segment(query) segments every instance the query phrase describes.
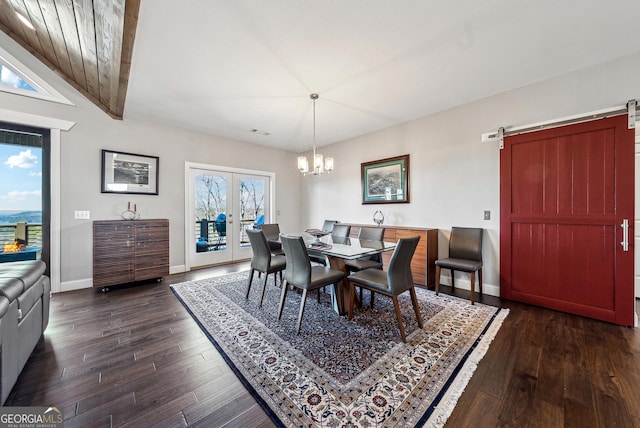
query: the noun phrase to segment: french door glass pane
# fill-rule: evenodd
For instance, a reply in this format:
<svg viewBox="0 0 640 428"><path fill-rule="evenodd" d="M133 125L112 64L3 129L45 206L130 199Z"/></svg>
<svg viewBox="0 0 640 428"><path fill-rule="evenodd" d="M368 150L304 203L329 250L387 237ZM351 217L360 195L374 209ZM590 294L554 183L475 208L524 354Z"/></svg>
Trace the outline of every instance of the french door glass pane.
<svg viewBox="0 0 640 428"><path fill-rule="evenodd" d="M242 178L240 181L240 207L241 221L240 240L241 246L250 246L246 230L248 228L253 228L259 224L264 223L265 205L265 178L258 179Z"/></svg>
<svg viewBox="0 0 640 428"><path fill-rule="evenodd" d="M226 218L227 208L227 178L222 176L205 174L200 174L195 176L195 192L196 252L223 251L227 250L226 232L227 224Z"/></svg>

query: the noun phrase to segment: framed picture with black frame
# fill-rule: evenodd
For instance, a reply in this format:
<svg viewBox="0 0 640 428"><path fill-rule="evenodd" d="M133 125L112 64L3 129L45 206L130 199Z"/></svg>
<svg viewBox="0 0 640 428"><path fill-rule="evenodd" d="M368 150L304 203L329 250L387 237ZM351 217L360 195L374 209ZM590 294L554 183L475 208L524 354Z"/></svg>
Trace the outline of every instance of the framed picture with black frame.
<svg viewBox="0 0 640 428"><path fill-rule="evenodd" d="M410 203L409 180L409 154L400 156L362 163L361 168L362 196L362 204Z"/></svg>
<svg viewBox="0 0 640 428"><path fill-rule="evenodd" d="M159 157L153 156L106 150L101 150L101 193L108 193L143 194L158 195L159 163Z"/></svg>

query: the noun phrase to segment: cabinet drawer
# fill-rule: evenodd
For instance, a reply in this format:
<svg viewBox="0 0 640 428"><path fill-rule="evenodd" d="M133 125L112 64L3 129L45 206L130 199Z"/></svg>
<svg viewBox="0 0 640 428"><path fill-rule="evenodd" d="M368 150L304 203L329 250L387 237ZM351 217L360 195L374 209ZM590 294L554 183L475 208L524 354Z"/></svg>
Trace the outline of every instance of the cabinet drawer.
<svg viewBox="0 0 640 428"><path fill-rule="evenodd" d="M142 229L136 229L136 241L140 242L147 241L168 241L168 227L147 227Z"/></svg>
<svg viewBox="0 0 640 428"><path fill-rule="evenodd" d="M136 240L140 241L149 240L169 239L169 222L146 222L142 223L136 224Z"/></svg>
<svg viewBox="0 0 640 428"><path fill-rule="evenodd" d="M156 267L160 266L161 267L168 266L169 260L169 255L164 253L157 253L159 254L141 255L136 255L135 260L135 264L136 270L142 268Z"/></svg>
<svg viewBox="0 0 640 428"><path fill-rule="evenodd" d="M133 269L132 263L121 264L105 265L102 266L94 267L93 276L93 287L102 287L112 285L127 283L134 280Z"/></svg>
<svg viewBox="0 0 640 428"><path fill-rule="evenodd" d="M168 240L148 240L144 241L137 241L135 245L135 250L136 256L144 256L155 255L153 256L164 255L169 256L169 244Z"/></svg>
<svg viewBox="0 0 640 428"><path fill-rule="evenodd" d="M160 278L164 276L169 274L168 264L160 269L158 267L140 268L136 269L135 276L136 281L148 279Z"/></svg>

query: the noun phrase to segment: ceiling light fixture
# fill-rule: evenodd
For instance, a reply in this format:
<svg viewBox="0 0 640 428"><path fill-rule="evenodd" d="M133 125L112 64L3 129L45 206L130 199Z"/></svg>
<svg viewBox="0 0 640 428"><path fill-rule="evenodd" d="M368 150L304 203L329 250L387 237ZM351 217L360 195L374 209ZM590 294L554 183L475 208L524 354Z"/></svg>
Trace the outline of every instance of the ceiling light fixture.
<svg viewBox="0 0 640 428"><path fill-rule="evenodd" d="M19 20L26 26L30 29L33 30L35 30L35 28L29 19L28 19L23 15L17 11L15 11L16 14Z"/></svg>
<svg viewBox="0 0 640 428"><path fill-rule="evenodd" d="M319 175L328 173L332 171L334 167L334 161L332 157L323 158L322 154L316 152L316 101L319 97L318 94L312 93L309 98L313 101L313 156L312 160L313 164L313 169L309 171L309 164L306 156L299 156L297 160L298 170L304 175Z"/></svg>

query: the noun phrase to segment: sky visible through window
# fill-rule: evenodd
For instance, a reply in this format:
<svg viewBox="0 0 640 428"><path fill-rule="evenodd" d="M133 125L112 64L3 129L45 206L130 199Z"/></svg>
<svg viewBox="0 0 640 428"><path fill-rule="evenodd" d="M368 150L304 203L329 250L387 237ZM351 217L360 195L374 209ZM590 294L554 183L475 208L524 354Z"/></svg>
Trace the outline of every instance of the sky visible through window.
<svg viewBox="0 0 640 428"><path fill-rule="evenodd" d="M0 84L10 87L15 88L22 89L34 92L39 92L34 88L26 81L14 72L8 67L0 62Z"/></svg>
<svg viewBox="0 0 640 428"><path fill-rule="evenodd" d="M42 211L42 149L37 147L30 147L0 143L0 213L10 211Z"/></svg>

